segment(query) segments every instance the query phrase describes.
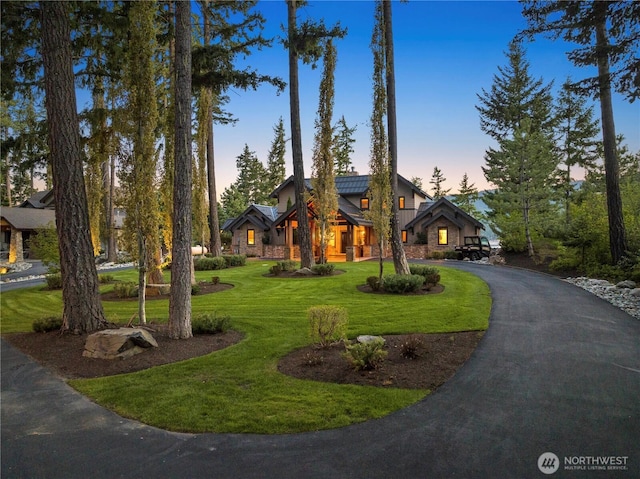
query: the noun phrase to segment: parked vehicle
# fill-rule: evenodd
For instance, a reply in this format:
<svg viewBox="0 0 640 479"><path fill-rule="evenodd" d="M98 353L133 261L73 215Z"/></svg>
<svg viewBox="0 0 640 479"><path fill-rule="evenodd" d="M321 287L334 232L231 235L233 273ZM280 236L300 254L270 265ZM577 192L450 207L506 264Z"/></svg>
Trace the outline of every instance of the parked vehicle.
<svg viewBox="0 0 640 479"><path fill-rule="evenodd" d="M488 238L484 236L466 236L464 239L464 245L456 246L455 249L459 260L466 258L468 258L473 261L479 260L483 257L489 257L491 252L491 247Z"/></svg>

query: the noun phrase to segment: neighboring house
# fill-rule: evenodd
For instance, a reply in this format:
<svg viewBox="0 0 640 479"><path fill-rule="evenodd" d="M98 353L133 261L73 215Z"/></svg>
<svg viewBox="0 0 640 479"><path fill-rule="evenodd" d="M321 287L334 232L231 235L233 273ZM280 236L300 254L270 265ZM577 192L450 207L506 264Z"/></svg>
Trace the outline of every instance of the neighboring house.
<svg viewBox="0 0 640 479"><path fill-rule="evenodd" d="M0 210L1 259L6 260L10 263L21 262L29 256L28 246L30 236L34 234L38 229L50 227L55 227L55 211L51 209L39 209L31 207L2 207Z"/></svg>
<svg viewBox="0 0 640 479"><path fill-rule="evenodd" d="M482 225L447 200L434 202L426 193L399 175L398 184L399 219L405 251L409 258L424 258L432 251L454 248L456 244L462 243L464 234L475 234ZM222 229L232 233L232 252L275 259L292 259L300 257L297 233L298 222L293 177L290 177L270 195L277 201L276 207L251 205L237 218L225 222ZM340 176L335 178L336 188L339 196L336 222L331 228L328 239L326 255L330 261L357 261L378 256L378 247L372 223L364 214L369 207L368 191L369 177L365 175L353 176ZM308 204L309 208L309 219L314 255L319 258L320 233L311 199ZM444 230L439 228L447 228L447 244L438 244L437 231L442 235ZM421 231L429 239L428 244L415 244ZM306 179L306 188L311 191L311 181ZM431 220L435 214L438 220ZM436 230L436 237L431 232Z"/></svg>
<svg viewBox="0 0 640 479"><path fill-rule="evenodd" d="M6 260L10 263L20 262L29 257L28 243L29 239L38 229L51 227L55 228L55 204L53 190L46 190L35 193L16 207L1 207L0 212L0 261ZM116 230L122 229L124 218L126 214L122 208L114 208L114 226Z"/></svg>

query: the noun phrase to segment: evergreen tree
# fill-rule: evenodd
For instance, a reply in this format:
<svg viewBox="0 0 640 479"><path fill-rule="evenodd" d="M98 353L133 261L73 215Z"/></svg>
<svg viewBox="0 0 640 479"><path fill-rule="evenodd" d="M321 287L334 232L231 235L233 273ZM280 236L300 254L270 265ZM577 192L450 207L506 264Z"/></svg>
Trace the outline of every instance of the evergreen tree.
<svg viewBox="0 0 640 479"><path fill-rule="evenodd" d="M399 221L398 176L397 134L396 113L394 51L392 25L392 12L391 1L379 0L382 10L382 23L384 27L384 44L387 103L387 123L392 195L393 194L391 226L391 246L396 274L410 275L408 262L403 248Z"/></svg>
<svg viewBox="0 0 640 479"><path fill-rule="evenodd" d="M410 181L411 183L419 189L422 190L423 186L423 182L422 178L416 177L412 177Z"/></svg>
<svg viewBox="0 0 640 479"><path fill-rule="evenodd" d="M286 143L285 136L285 129L282 117L280 117L278 122L274 128L274 138L268 153L267 166L268 181L265 190L271 192L284 182L286 173L285 164Z"/></svg>
<svg viewBox="0 0 640 479"><path fill-rule="evenodd" d="M190 1L177 1L175 9L175 41L176 67L175 100L175 160L172 259L171 281L169 311L169 334L172 339L186 339L192 337L191 316L191 292L192 260L191 251L192 225L191 217L192 209L191 186L192 182L191 119L191 7Z"/></svg>
<svg viewBox="0 0 640 479"><path fill-rule="evenodd" d="M553 131L557 121L552 111L552 98L549 92L551 85L544 86L542 79L534 80L529 73L529 64L526 59L524 50L519 42L512 41L507 52L508 66L498 68L500 75L496 75L490 92L482 91L482 95L478 95L481 104L477 108L481 115L481 129L497 141L498 149L489 148L485 157L486 165L483 169L486 179L496 186L496 190L485 195L484 200L493 211L488 215L493 229L498 232L505 248L518 250L527 249L529 256L534 256L533 239L540 223L537 219L548 211L554 197L550 188L551 178L555 176L559 160L555 151Z"/></svg>
<svg viewBox="0 0 640 479"><path fill-rule="evenodd" d="M576 94L572 89L570 80L567 80L563 86L557 104L557 115L559 122L558 129L560 136L560 143L559 147L564 165L564 173L561 177L560 185L563 192L566 222L568 225L570 220L570 204L575 189L573 184L572 167L577 166L587 169L593 169L597 156L595 136L597 135L599 128L597 120L593 120L593 107L586 107L586 99Z"/></svg>
<svg viewBox="0 0 640 479"><path fill-rule="evenodd" d="M259 160L255 152L250 150L247 144L245 144L242 154L236 158L236 166L238 173L236 184L240 194L245 198L245 208L252 204L263 204L267 202L270 194L268 183L268 174L263 165Z"/></svg>
<svg viewBox="0 0 640 479"><path fill-rule="evenodd" d="M299 81L298 66L298 60L302 59L304 63L313 64L319 59L323 51L322 43L330 38L343 37L346 32L337 25L328 30L322 22L316 24L308 20L298 25L296 12L299 5L305 3L297 0L287 0L287 37L284 43L289 53L289 85L293 170L296 208L298 224L298 236L300 248L301 264L302 268L313 266L314 262L308 213L302 147L302 135L300 121Z"/></svg>
<svg viewBox="0 0 640 479"><path fill-rule="evenodd" d="M448 195L451 189L444 189L442 185L446 180L441 170L436 166L434 168L431 180L429 182L433 187L432 198L436 200L445 196Z"/></svg>
<svg viewBox="0 0 640 479"><path fill-rule="evenodd" d="M335 222L338 208L338 195L335 183L334 157L332 151L332 136L333 130L331 124L334 102L334 77L336 62L336 50L331 39L326 42L324 58L324 67L320 86L319 103L315 127L315 132L313 156L313 173L311 181L313 206L320 228L320 264L326 263L326 248L331 225Z"/></svg>
<svg viewBox="0 0 640 479"><path fill-rule="evenodd" d="M351 156L354 151L352 144L356 142L353 136L357 129L357 125L351 128L347 125L344 114L337 123L334 128L336 132L333 138L332 150L335 161L336 176L344 176L350 173L352 163Z"/></svg>
<svg viewBox="0 0 640 479"><path fill-rule="evenodd" d="M84 182L72 60L71 35L69 23L70 9L67 2L41 2L42 57L44 68L46 103L49 131L48 137L53 177L53 191L56 204L56 226L58 234L62 282L63 316L63 329L77 333L94 331L108 326L100 299L98 280L91 243L85 186Z"/></svg>
<svg viewBox="0 0 640 479"><path fill-rule="evenodd" d="M475 204L479 197L479 193L474 183L469 184L469 179L467 173L465 172L459 185L459 192L453 197L452 202L472 217L479 219L480 215L475 205Z"/></svg>
<svg viewBox="0 0 640 479"><path fill-rule="evenodd" d="M373 105L371 117L371 144L369 166L370 171L368 192L369 204L369 209L364 212L365 217L372 222L375 235L379 250L379 281L382 281L384 266L383 262L385 249L391 238L391 222L392 212L391 205L393 201L391 186L391 172L385 120L387 108L384 72L385 72L384 33L382 22L382 10L379 3L376 9L376 17L372 34L371 47L373 55Z"/></svg>
<svg viewBox="0 0 640 479"><path fill-rule="evenodd" d="M569 1L540 1L526 0L523 13L530 26L524 33L529 35L546 34L555 39L561 37L570 42L579 44L578 48L568 53L569 58L576 66L596 66L599 75L581 80L577 86L600 100L600 104L606 178L610 247L612 262L617 263L627 254L627 242L620 189L619 166L616 148L616 137L611 92L614 87L631 101L640 98L640 72L637 54L640 44L640 3L623 1L593 2Z"/></svg>

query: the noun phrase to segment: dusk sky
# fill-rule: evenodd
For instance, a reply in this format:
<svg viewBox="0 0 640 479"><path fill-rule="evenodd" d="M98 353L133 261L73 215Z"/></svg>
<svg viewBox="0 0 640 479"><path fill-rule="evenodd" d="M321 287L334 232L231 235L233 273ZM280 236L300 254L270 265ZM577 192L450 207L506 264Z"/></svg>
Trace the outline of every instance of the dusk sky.
<svg viewBox="0 0 640 479"><path fill-rule="evenodd" d="M465 171L480 190L487 187L481 168L484 163L484 152L493 143L480 129L476 95L491 88L498 67L506 64L505 52L511 39L525 26L520 4L513 1L411 1L407 3L393 2L393 22L396 64L399 171L404 177L421 177L427 190L434 166L440 167L447 180L444 186L455 192ZM348 125L357 125L353 158L354 168L362 174L368 173L370 138L369 119L372 107L372 56L370 48L374 3L370 1L313 1L299 10L299 20L324 18L326 25L332 25L338 21L348 29L347 37L336 42L338 53L335 84L334 122L344 115ZM278 96L274 87L264 85L257 92L229 91L230 101L226 108L239 119L235 126L215 126L216 168L219 194L236 178L235 160L246 143L265 165L273 136L273 127L282 115L289 138L290 132L288 90ZM590 69L573 67L565 56L572 46L562 41L552 42L541 37L526 46L532 74L559 88L568 76L577 79L592 73ZM318 106L318 91L322 64L315 71L300 62L300 89L305 175L310 177L315 116ZM640 104L628 104L616 93L614 107L617 133L623 133L632 151L640 151ZM288 54L278 41L271 48L257 52L247 59L248 64L267 74L288 80ZM286 6L284 0L260 2L259 8L267 19L265 36L282 36L281 26L286 24ZM290 141L287 145L287 174L292 174ZM595 114L599 119L599 109L596 104Z"/></svg>
<svg viewBox="0 0 640 479"><path fill-rule="evenodd" d="M480 190L488 187L482 172L485 150L492 145L490 138L480 130L477 94L490 89L498 67L506 65L505 52L511 39L526 26L519 3L512 1L411 1L407 3L393 2L393 22L396 70L399 173L407 178L420 177L427 192L434 166L439 166L447 180L444 186L456 192L464 172ZM357 125L352 164L360 174L368 174L370 139L369 119L372 107L372 57L370 46L374 9L374 2L364 1L312 1L298 12L299 20L323 18L329 27L338 21L348 29L347 37L336 42L338 52L335 85L334 123L344 114L348 126ZM256 91L233 90L228 92L230 101L225 108L239 120L234 126L215 125L216 174L218 195L237 177L235 162L246 143L264 164L274 135L273 128L281 115L290 138L289 97L288 89L278 96L274 87L265 84ZM572 67L565 54L573 46L562 41L554 42L540 37L526 45L532 75L547 82L554 81L555 92L569 76L576 79L592 75L593 69ZM318 91L322 64L315 70L300 62L300 90L305 176L311 175L314 122L318 105ZM614 93L614 111L617 133L623 134L632 152L640 150L640 102L630 104ZM246 60L247 64L266 74L280 77L288 82L288 54L278 40L271 48L256 52ZM261 1L258 6L266 18L265 37L283 36L281 26L286 25L287 7L283 0ZM288 141L286 155L287 175L292 173L291 145ZM600 117L599 104L594 110L596 118Z"/></svg>

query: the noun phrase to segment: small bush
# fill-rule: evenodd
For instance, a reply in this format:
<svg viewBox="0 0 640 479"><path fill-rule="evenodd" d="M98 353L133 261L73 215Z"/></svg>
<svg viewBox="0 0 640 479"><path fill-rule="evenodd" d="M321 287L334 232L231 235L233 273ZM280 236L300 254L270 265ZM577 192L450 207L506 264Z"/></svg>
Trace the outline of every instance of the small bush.
<svg viewBox="0 0 640 479"><path fill-rule="evenodd" d="M446 259L453 260L457 260L458 258L458 253L454 250L448 250L444 252L444 258Z"/></svg>
<svg viewBox="0 0 640 479"><path fill-rule="evenodd" d="M192 284L191 287L191 294L192 296L197 295L199 294L201 289L199 284Z"/></svg>
<svg viewBox="0 0 640 479"><path fill-rule="evenodd" d="M445 253L441 251L434 251L429 254L429 258L435 260L440 260L445 258Z"/></svg>
<svg viewBox="0 0 640 479"><path fill-rule="evenodd" d="M381 286L380 278L377 276L369 276L366 281L367 281L367 285L374 291L378 291L380 290L382 285Z"/></svg>
<svg viewBox="0 0 640 479"><path fill-rule="evenodd" d="M272 275L277 276L281 274L283 270L282 271L282 267L278 264L276 264L272 266L271 265L270 270L269 270Z"/></svg>
<svg viewBox="0 0 640 479"><path fill-rule="evenodd" d="M280 261L276 263L281 269L281 271L286 272L292 272L298 270L299 268L298 262L297 262L293 260L283 260L285 261Z"/></svg>
<svg viewBox="0 0 640 479"><path fill-rule="evenodd" d="M61 289L62 287L62 280L61 273L51 273L53 274L49 274L45 275L45 279L47 284L47 288L51 290L57 289Z"/></svg>
<svg viewBox="0 0 640 479"><path fill-rule="evenodd" d="M410 265L410 271L412 275L421 275L424 279L424 284L427 289L429 289L434 286L437 285L440 280L440 275L438 269L434 267L425 265Z"/></svg>
<svg viewBox="0 0 640 479"><path fill-rule="evenodd" d="M118 298L129 298L137 296L138 292L138 285L133 282L121 282L115 284L113 290Z"/></svg>
<svg viewBox="0 0 640 479"><path fill-rule="evenodd" d="M419 351L423 344L423 343L419 336L415 335L410 335L400 346L400 350L401 356L410 359L416 359L419 355Z"/></svg>
<svg viewBox="0 0 640 479"><path fill-rule="evenodd" d="M32 328L34 332L42 332L42 333L59 330L62 328L63 321L61 317L52 317L54 316L37 319L32 322Z"/></svg>
<svg viewBox="0 0 640 479"><path fill-rule="evenodd" d="M335 266L332 264L325 263L327 264L317 264L311 267L313 273L321 276L330 275L334 272Z"/></svg>
<svg viewBox="0 0 640 479"><path fill-rule="evenodd" d="M227 267L231 267L244 266L246 263L246 255L235 254L233 255L223 255L222 257L225 261L227 265Z"/></svg>
<svg viewBox="0 0 640 479"><path fill-rule="evenodd" d="M381 337L368 342L350 344L346 345L346 351L343 355L356 370L372 370L378 367L386 357L388 353L383 349L384 345L384 341Z"/></svg>
<svg viewBox="0 0 640 479"><path fill-rule="evenodd" d="M194 259L194 270L197 271L218 270L227 268L227 263L224 258L220 257L202 257L200 258Z"/></svg>
<svg viewBox="0 0 640 479"><path fill-rule="evenodd" d="M214 313L202 313L193 317L191 322L193 334L214 334L226 332L230 327L230 316L226 315L218 316Z"/></svg>
<svg viewBox="0 0 640 479"><path fill-rule="evenodd" d="M219 276L212 276L211 281L211 283L215 285L219 284L220 280Z"/></svg>
<svg viewBox="0 0 640 479"><path fill-rule="evenodd" d="M99 276L98 274L98 279L99 283L104 284L114 282L114 278L113 275L107 274L100 274Z"/></svg>
<svg viewBox="0 0 640 479"><path fill-rule="evenodd" d="M383 287L386 292L394 294L403 294L418 291L424 283L424 277L420 275L398 275L395 274L384 276Z"/></svg>
<svg viewBox="0 0 640 479"><path fill-rule="evenodd" d="M317 352L313 351L311 352L307 352L304 357L304 365L311 367L316 366L318 366L324 363L324 357L320 354Z"/></svg>
<svg viewBox="0 0 640 479"><path fill-rule="evenodd" d="M325 305L321 306L315 306L308 309L309 329L311 339L321 347L325 348L334 342L339 341L345 338L348 318L348 314L346 309L338 306Z"/></svg>

